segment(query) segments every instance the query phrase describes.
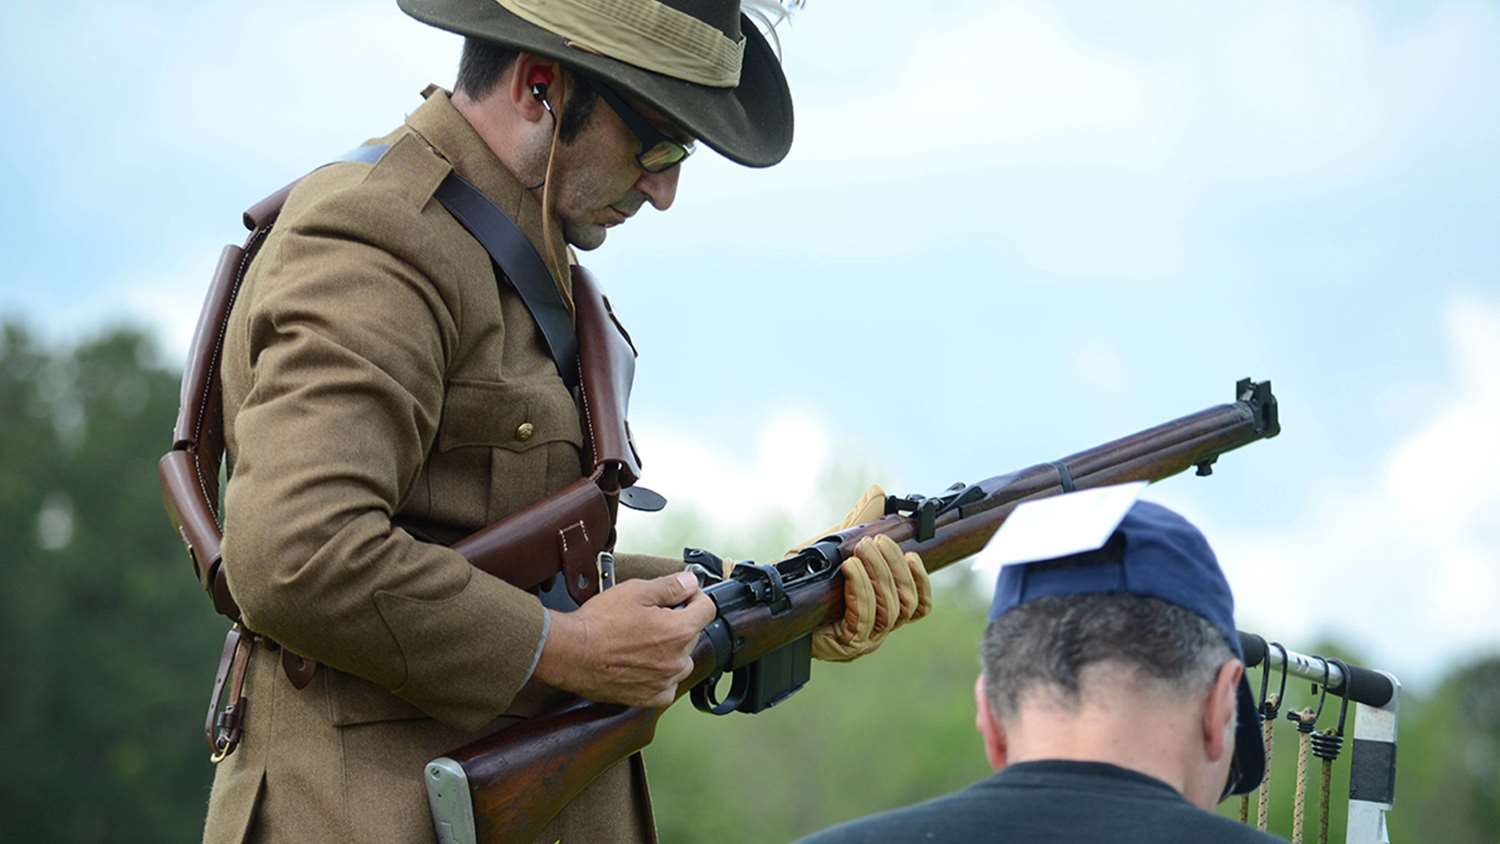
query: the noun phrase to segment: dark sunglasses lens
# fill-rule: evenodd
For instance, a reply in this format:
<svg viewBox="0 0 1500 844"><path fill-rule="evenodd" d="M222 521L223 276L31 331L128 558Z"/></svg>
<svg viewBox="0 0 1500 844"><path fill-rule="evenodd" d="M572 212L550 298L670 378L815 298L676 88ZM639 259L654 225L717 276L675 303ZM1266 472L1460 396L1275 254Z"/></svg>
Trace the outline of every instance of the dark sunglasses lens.
<svg viewBox="0 0 1500 844"><path fill-rule="evenodd" d="M693 153L693 144L683 144L672 141L663 140L658 142L638 156L638 161L643 169L651 173L661 172L676 165Z"/></svg>

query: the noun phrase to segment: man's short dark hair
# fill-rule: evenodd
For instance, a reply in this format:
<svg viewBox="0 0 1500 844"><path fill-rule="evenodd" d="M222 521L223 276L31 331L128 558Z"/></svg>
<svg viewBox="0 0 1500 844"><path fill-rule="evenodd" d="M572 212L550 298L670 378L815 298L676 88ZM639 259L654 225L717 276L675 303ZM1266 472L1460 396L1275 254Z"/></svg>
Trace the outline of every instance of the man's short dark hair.
<svg viewBox="0 0 1500 844"><path fill-rule="evenodd" d="M1234 655L1215 626L1196 614L1156 598L1120 593L1042 597L1010 610L989 624L982 646L987 699L1002 718L1015 716L1026 693L1042 693L1058 705L1075 712L1080 702L1079 674L1088 666L1103 665L1131 672L1134 679L1152 681L1182 694L1206 692L1220 666Z"/></svg>
<svg viewBox="0 0 1500 844"><path fill-rule="evenodd" d="M481 99L491 93L506 71L512 67L519 55L518 51L491 41L470 37L464 41L455 88L474 99ZM562 113L558 133L561 143L572 143L588 124L598 98L588 78L573 72L571 79L569 100Z"/></svg>

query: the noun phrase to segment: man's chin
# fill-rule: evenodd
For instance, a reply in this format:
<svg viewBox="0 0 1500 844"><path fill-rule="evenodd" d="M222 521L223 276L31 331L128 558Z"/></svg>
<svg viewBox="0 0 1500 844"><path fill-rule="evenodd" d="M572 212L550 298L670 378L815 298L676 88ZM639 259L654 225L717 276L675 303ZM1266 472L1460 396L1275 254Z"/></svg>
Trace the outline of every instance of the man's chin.
<svg viewBox="0 0 1500 844"><path fill-rule="evenodd" d="M586 225L564 224L564 236L568 243L576 249L583 251L592 251L603 244L607 236L607 230L604 226L596 225Z"/></svg>

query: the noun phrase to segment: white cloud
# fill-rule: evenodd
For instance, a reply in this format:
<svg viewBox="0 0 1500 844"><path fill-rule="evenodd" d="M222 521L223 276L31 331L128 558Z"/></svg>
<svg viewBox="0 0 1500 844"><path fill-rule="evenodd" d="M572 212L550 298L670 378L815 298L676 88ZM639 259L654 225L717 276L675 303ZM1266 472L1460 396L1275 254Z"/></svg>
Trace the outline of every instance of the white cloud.
<svg viewBox="0 0 1500 844"><path fill-rule="evenodd" d="M1158 497L1184 512L1202 527L1214 545L1237 593L1240 619L1291 645L1330 633L1354 642L1376 665L1412 682L1426 684L1463 657L1500 650L1500 513L1500 379L1500 301L1462 298L1450 302L1446 319L1452 358L1452 377L1429 416L1366 470L1329 478L1311 497L1312 505L1293 524L1258 525L1252 513L1228 522L1207 519L1169 491Z"/></svg>
<svg viewBox="0 0 1500 844"><path fill-rule="evenodd" d="M808 91L799 91L799 156L808 162L850 164L866 172L874 161L885 160L904 170L915 166L925 171L973 170L1022 164L1108 165L1126 169L1154 169L1168 161L1186 116L1185 87L1179 73L1090 45L1071 32L1050 3L1010 3L981 7L964 16L950 15L935 26L913 19L910 29L895 28L872 50L894 58L869 75L824 76ZM835 50L833 30L814 32L821 38L798 48L810 50Z"/></svg>

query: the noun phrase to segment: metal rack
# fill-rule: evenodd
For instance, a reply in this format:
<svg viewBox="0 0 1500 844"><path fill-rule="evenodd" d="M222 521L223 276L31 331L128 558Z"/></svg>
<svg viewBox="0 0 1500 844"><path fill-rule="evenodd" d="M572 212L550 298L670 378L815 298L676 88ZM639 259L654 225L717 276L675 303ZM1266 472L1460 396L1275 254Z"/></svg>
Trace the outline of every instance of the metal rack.
<svg viewBox="0 0 1500 844"><path fill-rule="evenodd" d="M1331 661L1320 656L1302 654L1266 640L1255 634L1239 631L1247 668L1265 664L1267 670L1283 668L1288 675L1325 685L1328 694L1346 698L1355 705L1346 838L1347 844L1386 844L1389 840L1385 814L1393 808L1395 795L1397 719L1399 709L1400 683L1391 673Z"/></svg>

